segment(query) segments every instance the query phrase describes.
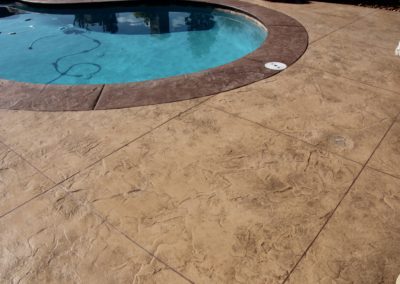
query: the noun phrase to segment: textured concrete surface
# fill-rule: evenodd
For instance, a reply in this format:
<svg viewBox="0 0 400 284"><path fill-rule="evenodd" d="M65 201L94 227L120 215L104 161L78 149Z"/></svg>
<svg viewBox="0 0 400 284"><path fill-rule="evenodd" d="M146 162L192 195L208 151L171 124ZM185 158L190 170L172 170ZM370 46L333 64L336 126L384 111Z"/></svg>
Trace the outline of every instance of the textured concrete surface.
<svg viewBox="0 0 400 284"><path fill-rule="evenodd" d="M400 38L400 17L398 13L367 8L323 3L313 3L300 5L248 0L254 3L281 11L300 21L310 34L310 47L299 61L282 73L248 86L206 98L174 103L118 110L52 113L0 110L0 283L6 283L310 283L394 283L400 272L400 153L400 87L400 58L393 54Z"/></svg>

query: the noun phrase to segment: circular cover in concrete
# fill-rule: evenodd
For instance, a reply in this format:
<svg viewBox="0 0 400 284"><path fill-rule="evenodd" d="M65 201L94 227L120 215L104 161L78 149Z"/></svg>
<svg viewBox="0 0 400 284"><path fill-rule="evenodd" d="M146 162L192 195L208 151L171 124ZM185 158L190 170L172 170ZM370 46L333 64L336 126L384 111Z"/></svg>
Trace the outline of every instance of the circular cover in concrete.
<svg viewBox="0 0 400 284"><path fill-rule="evenodd" d="M196 73L142 82L98 85L56 85L32 84L0 79L0 109L50 111L66 111L114 109L165 103L208 96L240 87L272 76L280 71L265 68L265 62L282 62L288 66L294 63L306 50L308 43L308 35L305 29L299 22L288 16L279 12L253 4L232 0L194 0L190 1L172 1L176 3L203 3L245 14L256 19L268 29L268 36L265 42L256 50L248 55L228 64ZM113 2L98 0L30 0L24 2L36 5L60 5L82 3L86 5L97 5L101 2Z"/></svg>

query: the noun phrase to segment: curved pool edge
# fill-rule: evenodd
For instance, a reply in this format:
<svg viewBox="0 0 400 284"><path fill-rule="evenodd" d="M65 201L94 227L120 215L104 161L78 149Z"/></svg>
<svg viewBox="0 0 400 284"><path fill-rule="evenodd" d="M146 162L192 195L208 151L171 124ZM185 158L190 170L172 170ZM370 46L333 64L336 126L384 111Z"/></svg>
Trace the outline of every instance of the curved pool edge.
<svg viewBox="0 0 400 284"><path fill-rule="evenodd" d="M265 42L255 51L233 62L218 67L195 73L160 79L133 83L89 85L51 85L26 83L0 79L0 109L42 111L77 111L115 109L167 103L209 96L241 87L267 78L280 72L267 69L263 66L266 62L275 61L282 62L289 66L298 60L308 47L308 34L304 27L296 20L282 13L260 6L235 0L192 0L190 1L173 1L177 2L194 2L210 4L229 9L238 11L256 19L267 28L269 34ZM71 4L84 3L93 4L119 2L131 2L133 1L94 0L25 0L20 2L39 4Z"/></svg>

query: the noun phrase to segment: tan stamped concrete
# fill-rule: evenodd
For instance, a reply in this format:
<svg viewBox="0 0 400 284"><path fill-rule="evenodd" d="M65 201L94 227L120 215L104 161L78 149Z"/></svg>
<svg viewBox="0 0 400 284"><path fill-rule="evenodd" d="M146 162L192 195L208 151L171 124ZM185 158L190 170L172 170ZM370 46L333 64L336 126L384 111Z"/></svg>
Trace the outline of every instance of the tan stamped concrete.
<svg viewBox="0 0 400 284"><path fill-rule="evenodd" d="M75 112L46 112L12 111L0 110L0 140L25 157L29 161L37 167L55 182L64 180L89 165L148 132L189 108L194 106L205 99L196 99L170 104L149 106L141 108L135 108L107 111Z"/></svg>
<svg viewBox="0 0 400 284"><path fill-rule="evenodd" d="M210 97L173 103L117 110L81 112L37 112L0 110L0 283L284 283L299 284L332 283L393 284L400 273L400 60L393 53L400 39L400 13L360 7L316 2L297 4L247 0L252 3L286 13L304 25L310 35L310 45L301 59L282 73L244 87Z"/></svg>
<svg viewBox="0 0 400 284"><path fill-rule="evenodd" d="M8 149L2 144L0 144L0 217L17 207L21 204L31 199L53 187L54 183L15 153Z"/></svg>
<svg viewBox="0 0 400 284"><path fill-rule="evenodd" d="M83 203L92 205L94 209L125 233L196 282L203 283L231 283L237 281L245 283L273 283L281 281L322 225L343 195L361 168L358 164L332 155L293 139L208 107L200 108L155 131L119 152L63 184L71 192Z"/></svg>
<svg viewBox="0 0 400 284"><path fill-rule="evenodd" d="M187 283L181 276L132 243L129 239L117 233L85 207L81 206L62 190L58 189L36 199L16 212L5 217L0 220L0 240L2 245L0 251L1 258L0 263L1 270L0 279L2 283L153 283L164 281L171 283ZM28 214L23 210L29 210Z"/></svg>
<svg viewBox="0 0 400 284"><path fill-rule="evenodd" d="M382 143L373 156L368 164L372 168L388 173L400 178L400 123L398 120L393 126L391 130L385 138Z"/></svg>
<svg viewBox="0 0 400 284"><path fill-rule="evenodd" d="M339 154L358 162L365 163L389 126L399 112L400 106L400 94L368 86L357 82L304 66L298 63L282 74L246 87L216 96L206 103L211 106L246 119L256 122L264 126L281 132Z"/></svg>
<svg viewBox="0 0 400 284"><path fill-rule="evenodd" d="M289 283L394 283L399 273L400 261L399 257L400 251L399 241L400 237L400 227L398 221L400 217L400 200L399 195L400 181L392 177L369 170L365 170L330 222L290 278Z"/></svg>

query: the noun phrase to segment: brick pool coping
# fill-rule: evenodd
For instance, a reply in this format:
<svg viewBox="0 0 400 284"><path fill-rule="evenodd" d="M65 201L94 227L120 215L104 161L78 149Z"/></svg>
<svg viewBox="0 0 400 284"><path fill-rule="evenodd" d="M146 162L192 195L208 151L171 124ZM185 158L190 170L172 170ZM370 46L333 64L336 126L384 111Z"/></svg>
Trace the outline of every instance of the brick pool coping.
<svg viewBox="0 0 400 284"><path fill-rule="evenodd" d="M192 0L182 2L199 2L210 4L240 12L255 18L268 29L268 37L261 47L248 55L234 62L214 68L195 73L160 79L140 82L115 84L83 85L70 85L32 84L0 79L0 109L48 111L76 111L124 108L165 103L203 97L234 89L269 77L279 72L270 70L264 67L265 62L278 61L291 66L306 50L308 43L308 35L304 27L297 21L282 13L256 5L232 0ZM34 4L51 4L55 5L64 4L85 3L118 2L111 0L31 0L22 2ZM139 2L135 0L131 2Z"/></svg>

